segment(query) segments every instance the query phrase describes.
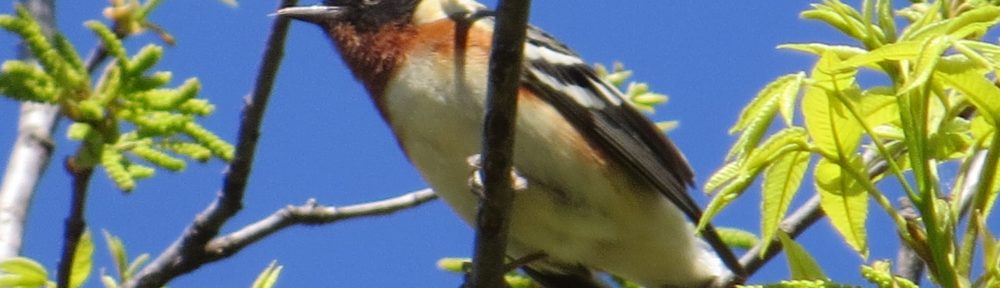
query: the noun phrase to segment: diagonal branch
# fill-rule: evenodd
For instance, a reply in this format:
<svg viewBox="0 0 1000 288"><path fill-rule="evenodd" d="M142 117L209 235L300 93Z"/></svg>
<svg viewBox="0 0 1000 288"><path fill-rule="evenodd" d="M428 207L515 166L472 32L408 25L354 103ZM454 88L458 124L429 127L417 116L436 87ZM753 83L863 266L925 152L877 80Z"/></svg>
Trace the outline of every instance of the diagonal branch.
<svg viewBox="0 0 1000 288"><path fill-rule="evenodd" d="M385 215L417 206L435 199L437 195L430 189L425 189L384 200L347 206L337 207L321 206L312 198L303 205L297 206L288 206L275 212L267 217L230 234L218 237L209 242L205 250L209 253L210 261L214 261L226 258L238 252L245 247L254 243L287 227L295 225L313 225L330 224L344 220L362 217Z"/></svg>
<svg viewBox="0 0 1000 288"><path fill-rule="evenodd" d="M178 275L189 272L201 266L209 258L205 250L206 245L218 234L221 226L241 209L244 194L254 157L265 110L284 50L284 45L289 25L289 18L276 17L266 44L262 62L250 98L246 100L238 134L237 148L233 159L224 178L223 187L216 200L203 210L177 240L152 262L126 283L123 287L160 287ZM296 5L296 0L281 0L278 8Z"/></svg>

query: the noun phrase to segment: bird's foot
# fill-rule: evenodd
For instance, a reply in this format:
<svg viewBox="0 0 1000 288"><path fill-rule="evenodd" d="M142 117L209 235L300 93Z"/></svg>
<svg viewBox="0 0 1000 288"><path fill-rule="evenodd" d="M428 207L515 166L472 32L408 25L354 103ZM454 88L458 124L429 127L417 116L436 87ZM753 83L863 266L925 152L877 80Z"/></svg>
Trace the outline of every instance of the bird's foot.
<svg viewBox="0 0 1000 288"><path fill-rule="evenodd" d="M475 154L467 158L467 162L470 167L473 168L469 177L469 185L473 193L477 195L481 199L485 198L484 193L485 188L482 179L482 158L480 154ZM527 179L520 176L516 168L512 167L511 174L512 182L512 187L514 191L519 191L526 190L528 186Z"/></svg>

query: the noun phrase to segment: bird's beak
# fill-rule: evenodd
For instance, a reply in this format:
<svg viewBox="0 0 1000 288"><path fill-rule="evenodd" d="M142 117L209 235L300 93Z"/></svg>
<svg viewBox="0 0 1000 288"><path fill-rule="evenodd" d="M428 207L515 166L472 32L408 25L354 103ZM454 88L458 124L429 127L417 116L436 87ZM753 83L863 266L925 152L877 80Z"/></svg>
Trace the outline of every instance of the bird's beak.
<svg viewBox="0 0 1000 288"><path fill-rule="evenodd" d="M318 6L289 7L278 10L275 14L279 17L286 17L302 21L318 24L337 20L340 16L344 14L346 7L330 6Z"/></svg>

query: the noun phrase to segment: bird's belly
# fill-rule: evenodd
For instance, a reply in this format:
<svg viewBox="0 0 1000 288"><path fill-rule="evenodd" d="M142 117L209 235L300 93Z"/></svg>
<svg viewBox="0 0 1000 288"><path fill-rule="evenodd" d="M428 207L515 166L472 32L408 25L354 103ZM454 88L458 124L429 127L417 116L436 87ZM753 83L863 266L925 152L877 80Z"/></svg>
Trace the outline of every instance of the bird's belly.
<svg viewBox="0 0 1000 288"><path fill-rule="evenodd" d="M517 257L540 252L563 264L579 264L611 272L652 285L702 283L719 271L707 268L708 261L701 249L693 248L697 244L683 215L663 197L637 181L634 176L621 173L597 151L589 150L589 146L557 112L539 101L522 97L519 104L514 164L520 176L527 179L528 189L517 191L511 217L511 256ZM401 146L427 182L467 223L473 224L479 199L471 190L467 180L473 171L466 161L469 156L480 153L484 84L475 82L457 85L445 79L438 83L392 83L384 98L383 109L388 109L389 122ZM401 73L429 73L433 71L411 71L402 68ZM462 95L462 98L448 98L444 95Z"/></svg>

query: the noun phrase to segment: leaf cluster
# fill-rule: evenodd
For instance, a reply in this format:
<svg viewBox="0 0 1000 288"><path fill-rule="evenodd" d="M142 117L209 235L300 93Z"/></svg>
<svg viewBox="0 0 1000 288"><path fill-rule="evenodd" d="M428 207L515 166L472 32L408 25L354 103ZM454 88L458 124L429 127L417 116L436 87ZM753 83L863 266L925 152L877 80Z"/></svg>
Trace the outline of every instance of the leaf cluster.
<svg viewBox="0 0 1000 288"><path fill-rule="evenodd" d="M23 7L17 7L17 15L0 15L0 27L20 36L38 61L37 65L26 61L13 60L4 62L0 68L0 93L16 100L47 103L59 106L63 115L73 122L68 130L68 138L83 142L74 158L72 167L79 169L101 166L121 190L128 191L134 189L136 180L153 176L156 167L174 171L184 170L186 163L181 157L203 162L215 157L226 160L233 158L234 147L196 122L197 118L211 114L215 107L206 100L196 98L201 86L198 80L193 78L174 88L167 87L173 78L170 72L151 70L163 56L163 47L149 44L130 57L118 35L99 21L88 21L85 25L97 35L106 51L115 60L98 75L92 75L73 46L60 33L47 38L38 24ZM157 2L151 1L129 15L138 14L143 17ZM136 162L140 159L151 166Z"/></svg>
<svg viewBox="0 0 1000 288"><path fill-rule="evenodd" d="M1000 122L1000 93L995 76L1000 64L1000 46L980 39L1000 21L1000 8L990 1L943 0L915 3L896 11L891 0L865 0L858 9L837 0L825 0L800 15L804 18L822 21L856 41L857 45L835 45L820 43L788 44L779 47L809 53L820 57L812 70L781 76L769 84L746 106L730 132L738 136L726 158L726 164L711 176L704 189L718 194L708 206L702 226L760 179L762 196L761 234L765 244L779 235L779 225L808 175L821 201L821 207L843 239L865 259L869 253L867 221L872 201L892 220L903 243L913 249L928 266L931 278L944 287L992 287L997 284L996 262L986 262L986 272L975 280L970 280L977 239L982 237L986 260L996 261L995 237L985 230L985 221L969 221L963 229L960 219L969 215L990 215L997 196L997 167L1000 156L1000 137L993 137ZM893 177L920 217L903 217L877 182ZM941 183L940 166L953 161L960 169L953 184ZM875 72L864 75L881 84L861 85L860 70ZM969 172L981 155L986 157L977 173ZM965 211L962 199L971 199L971 209ZM869 267L863 274L874 277L876 269ZM883 277L872 283L883 283L894 278ZM896 18L909 22L901 27Z"/></svg>

